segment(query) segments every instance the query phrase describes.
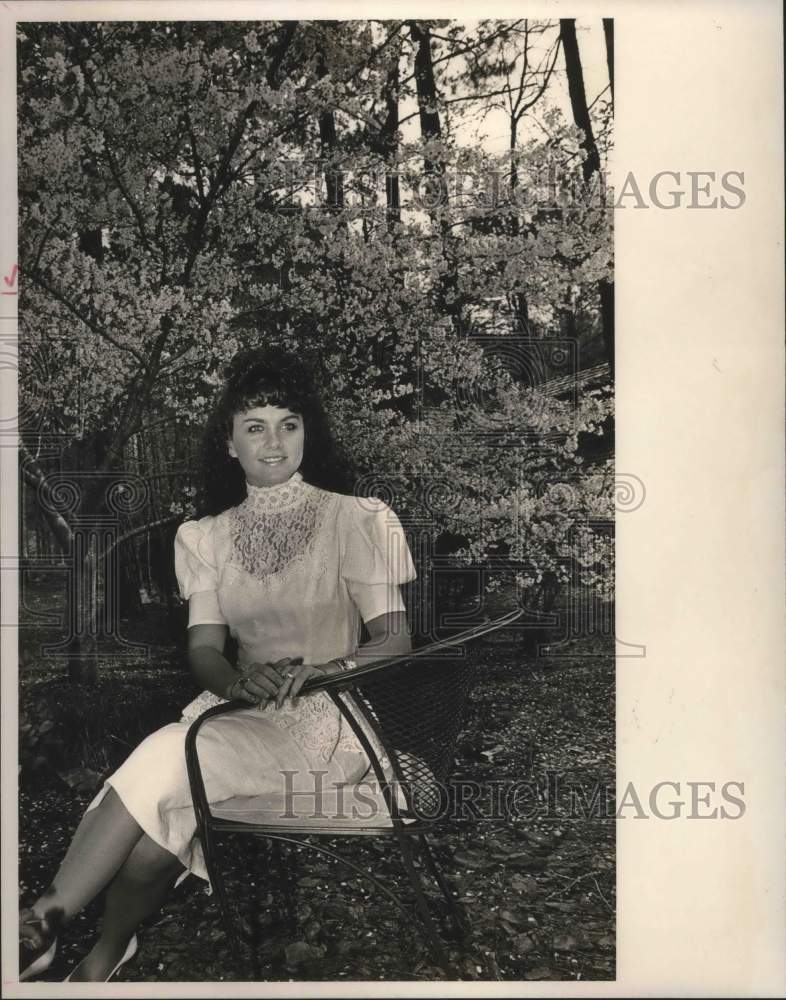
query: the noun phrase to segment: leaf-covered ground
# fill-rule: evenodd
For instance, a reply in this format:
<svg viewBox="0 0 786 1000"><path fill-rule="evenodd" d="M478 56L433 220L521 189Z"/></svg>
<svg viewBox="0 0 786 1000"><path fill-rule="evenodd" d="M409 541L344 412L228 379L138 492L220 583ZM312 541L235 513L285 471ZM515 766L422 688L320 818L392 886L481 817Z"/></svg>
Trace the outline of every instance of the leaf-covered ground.
<svg viewBox="0 0 786 1000"><path fill-rule="evenodd" d="M240 962L233 957L221 927L216 902L193 876L176 888L161 911L142 928L140 952L116 977L127 982L253 980L613 980L615 883L613 804L614 740L614 665L608 640L586 639L558 647L559 657L526 655L515 636L501 634L496 642L477 651L480 670L457 763L453 795L454 817L436 825L431 838L438 858L468 919L469 936L463 945L452 939L444 919L438 924L453 967L449 975L436 965L413 921L405 921L391 903L341 864L311 852L290 850L281 865L262 842L228 837L223 846L232 893L255 947ZM22 897L26 902L52 878L72 832L108 764L117 766L111 752L105 759L87 736L77 748L81 759L69 759L69 742L55 704L65 687L39 659L27 657L22 695L35 745L23 773L20 807ZM157 675L165 676L165 689L182 705L192 696L188 681L161 651L156 669L107 671L94 697L108 706L117 698L132 706L135 683L157 692ZM369 866L408 898L393 845L389 840L356 838L330 844L356 863ZM89 947L100 911L97 901L68 927L47 980L62 979ZM120 759L129 751L122 738L109 731L117 743ZM53 766L46 746L62 747ZM91 738L107 743L106 731Z"/></svg>

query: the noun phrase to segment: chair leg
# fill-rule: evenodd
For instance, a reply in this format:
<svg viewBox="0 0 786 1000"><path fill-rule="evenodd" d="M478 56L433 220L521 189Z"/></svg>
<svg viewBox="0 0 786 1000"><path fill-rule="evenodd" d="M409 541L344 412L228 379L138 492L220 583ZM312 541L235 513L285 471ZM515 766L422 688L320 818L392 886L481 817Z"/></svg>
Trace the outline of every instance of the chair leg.
<svg viewBox="0 0 786 1000"><path fill-rule="evenodd" d="M216 853L211 831L205 829L201 838L205 865L210 883L218 901L223 923L231 948L234 958L239 962L243 961L237 930L229 901L225 883L216 858Z"/></svg>
<svg viewBox="0 0 786 1000"><path fill-rule="evenodd" d="M276 886L278 899L277 904L279 915L288 933L295 933L297 929L297 917L295 907L295 891L296 879L294 854L283 841L274 839L267 842L271 845L274 864L277 873Z"/></svg>
<svg viewBox="0 0 786 1000"><path fill-rule="evenodd" d="M452 970L443 947L437 935L432 914L427 900L424 893L420 876L414 864L412 847L407 837L402 835L398 838L406 872L413 890L420 918L434 957L448 975L452 975Z"/></svg>
<svg viewBox="0 0 786 1000"><path fill-rule="evenodd" d="M421 851L429 871L437 883L447 904L450 916L453 923L454 929L461 944L465 944L469 933L469 928L466 916L454 898L449 885L437 863L425 834L421 834L419 840Z"/></svg>

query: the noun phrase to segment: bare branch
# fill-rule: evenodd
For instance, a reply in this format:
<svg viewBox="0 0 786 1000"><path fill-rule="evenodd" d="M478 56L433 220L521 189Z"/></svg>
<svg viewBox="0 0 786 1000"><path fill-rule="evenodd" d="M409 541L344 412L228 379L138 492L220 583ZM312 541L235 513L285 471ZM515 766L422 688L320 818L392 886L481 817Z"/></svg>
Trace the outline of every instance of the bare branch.
<svg viewBox="0 0 786 1000"><path fill-rule="evenodd" d="M521 108L518 116L519 120L538 101L545 91L555 68L561 45L561 40L559 37L554 46L554 53L551 65L546 72L541 85L534 97Z"/></svg>
<svg viewBox="0 0 786 1000"><path fill-rule="evenodd" d="M101 554L104 558L120 545L138 536L149 532L155 529L179 522L183 518L183 514L179 513L139 526L125 533L113 541ZM88 554L88 562L92 561L92 552Z"/></svg>

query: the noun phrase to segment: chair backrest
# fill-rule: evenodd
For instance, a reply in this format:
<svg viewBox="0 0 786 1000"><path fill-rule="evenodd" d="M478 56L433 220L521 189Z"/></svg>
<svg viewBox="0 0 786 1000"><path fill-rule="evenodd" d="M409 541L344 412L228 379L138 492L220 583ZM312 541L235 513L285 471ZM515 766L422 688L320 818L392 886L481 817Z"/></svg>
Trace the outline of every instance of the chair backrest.
<svg viewBox="0 0 786 1000"><path fill-rule="evenodd" d="M353 694L354 700L379 730L389 756L400 768L404 790L412 810L422 819L436 818L447 805L447 783L454 765L456 744L465 719L465 707L476 673L475 665L466 657L446 658L416 659L394 669L380 672L357 684Z"/></svg>

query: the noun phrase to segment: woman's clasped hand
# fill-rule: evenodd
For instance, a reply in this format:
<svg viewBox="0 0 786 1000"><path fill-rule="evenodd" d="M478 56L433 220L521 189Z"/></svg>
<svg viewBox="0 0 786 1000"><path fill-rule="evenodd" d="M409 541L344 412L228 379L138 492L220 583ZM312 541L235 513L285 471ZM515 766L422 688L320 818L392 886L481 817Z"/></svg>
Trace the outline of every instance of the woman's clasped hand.
<svg viewBox="0 0 786 1000"><path fill-rule="evenodd" d="M336 661L318 665L304 665L302 657L286 657L273 663L253 663L243 669L229 687L227 694L228 700L242 700L254 705L264 705L274 700L277 708L281 708L286 698L296 699L304 683L311 678L322 677L340 670L342 666Z"/></svg>

